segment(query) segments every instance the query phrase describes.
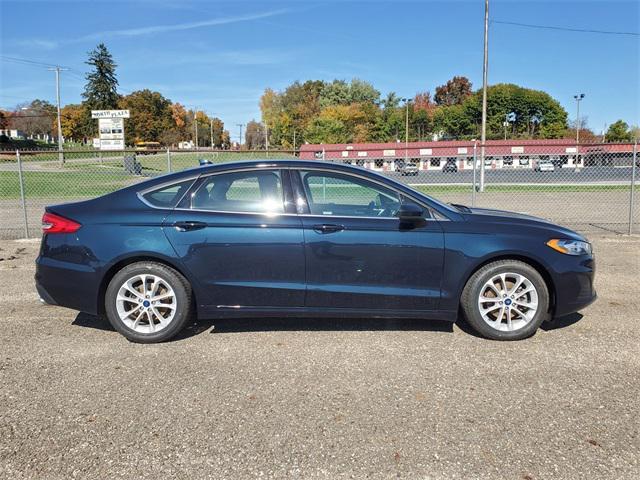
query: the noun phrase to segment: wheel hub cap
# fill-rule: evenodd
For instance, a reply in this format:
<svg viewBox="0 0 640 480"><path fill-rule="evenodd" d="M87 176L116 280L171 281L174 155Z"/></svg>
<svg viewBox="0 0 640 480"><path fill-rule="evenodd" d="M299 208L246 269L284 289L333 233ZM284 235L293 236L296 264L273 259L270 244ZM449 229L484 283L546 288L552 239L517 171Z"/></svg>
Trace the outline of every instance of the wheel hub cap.
<svg viewBox="0 0 640 480"><path fill-rule="evenodd" d="M510 272L495 275L486 282L481 289L478 301L478 308L483 319L488 325L497 330L510 332L522 329L531 322L538 310L538 294L536 288L530 280L521 274Z"/></svg>
<svg viewBox="0 0 640 480"><path fill-rule="evenodd" d="M123 283L118 292L116 300L116 306L119 317L125 326L139 333L155 333L167 327L175 316L177 305L177 298L175 292L166 280L155 275L147 274L140 274L132 277Z"/></svg>

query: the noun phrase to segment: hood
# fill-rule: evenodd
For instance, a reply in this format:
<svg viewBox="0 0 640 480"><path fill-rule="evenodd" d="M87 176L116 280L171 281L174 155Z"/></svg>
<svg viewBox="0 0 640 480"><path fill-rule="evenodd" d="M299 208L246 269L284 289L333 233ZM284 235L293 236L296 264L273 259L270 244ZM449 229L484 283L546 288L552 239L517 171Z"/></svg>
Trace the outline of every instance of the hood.
<svg viewBox="0 0 640 480"><path fill-rule="evenodd" d="M578 240L587 241L583 236L569 229L553 223L545 219L530 215L502 210L493 209L475 208L468 207L467 211L462 212L464 218L468 221L485 223L504 224L513 224L538 228L549 230L554 235L560 235L566 238L570 238Z"/></svg>

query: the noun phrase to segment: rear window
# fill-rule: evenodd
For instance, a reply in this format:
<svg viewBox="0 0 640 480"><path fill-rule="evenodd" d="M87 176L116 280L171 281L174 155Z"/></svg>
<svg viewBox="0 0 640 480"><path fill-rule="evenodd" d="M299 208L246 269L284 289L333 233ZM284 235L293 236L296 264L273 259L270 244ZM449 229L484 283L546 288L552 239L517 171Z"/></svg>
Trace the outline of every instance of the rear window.
<svg viewBox="0 0 640 480"><path fill-rule="evenodd" d="M174 208L178 202L186 192L195 179L190 179L185 181L169 185L165 185L154 190L148 191L142 195L142 196L146 202L155 207L162 208Z"/></svg>

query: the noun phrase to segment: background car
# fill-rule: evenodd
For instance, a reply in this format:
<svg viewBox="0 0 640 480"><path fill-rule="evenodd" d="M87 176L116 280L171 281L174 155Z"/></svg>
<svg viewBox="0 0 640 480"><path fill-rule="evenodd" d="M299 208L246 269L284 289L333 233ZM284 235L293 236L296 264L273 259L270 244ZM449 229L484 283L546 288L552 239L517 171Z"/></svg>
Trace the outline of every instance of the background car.
<svg viewBox="0 0 640 480"><path fill-rule="evenodd" d="M547 160L543 160L538 162L535 168L536 173L537 172L553 172L555 171L555 167L552 161Z"/></svg>
<svg viewBox="0 0 640 480"><path fill-rule="evenodd" d="M443 172L454 173L458 171L458 169L457 165L455 161L447 161L445 165L443 166L442 170Z"/></svg>
<svg viewBox="0 0 640 480"><path fill-rule="evenodd" d="M116 330L132 341L149 343L167 340L177 334L193 315L203 318L272 315L284 316L425 318L456 322L459 312L478 333L491 339L514 340L532 336L544 320L579 310L594 300L594 264L590 244L579 234L540 219L513 213L444 204L399 182L361 168L326 162L273 159L206 166L155 178L90 201L47 207L43 220L43 235L36 273L36 287L43 301L107 317Z"/></svg>
<svg viewBox="0 0 640 480"><path fill-rule="evenodd" d="M410 176L408 175L416 176L419 172L419 168L417 163L413 162L402 162L398 164L396 171L403 176Z"/></svg>

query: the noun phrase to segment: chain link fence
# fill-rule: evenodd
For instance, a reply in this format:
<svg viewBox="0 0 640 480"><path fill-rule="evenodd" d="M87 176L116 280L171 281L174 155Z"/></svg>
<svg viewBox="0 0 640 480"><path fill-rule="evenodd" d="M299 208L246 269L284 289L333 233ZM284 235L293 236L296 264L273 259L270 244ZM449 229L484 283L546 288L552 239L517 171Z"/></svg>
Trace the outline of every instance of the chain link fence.
<svg viewBox="0 0 640 480"><path fill-rule="evenodd" d="M348 163L380 172L446 202L515 211L541 217L582 232L640 233L640 209L635 194L639 163L636 144L599 144L579 145L558 141L487 142L484 151L478 142L454 142L342 145L303 145L299 151L186 151L182 150L101 152L92 150L65 151L63 164L56 151L0 151L0 238L6 239L40 236L40 219L46 205L82 200L101 195L155 176L198 166L202 159L214 163L267 158L296 158Z"/></svg>

